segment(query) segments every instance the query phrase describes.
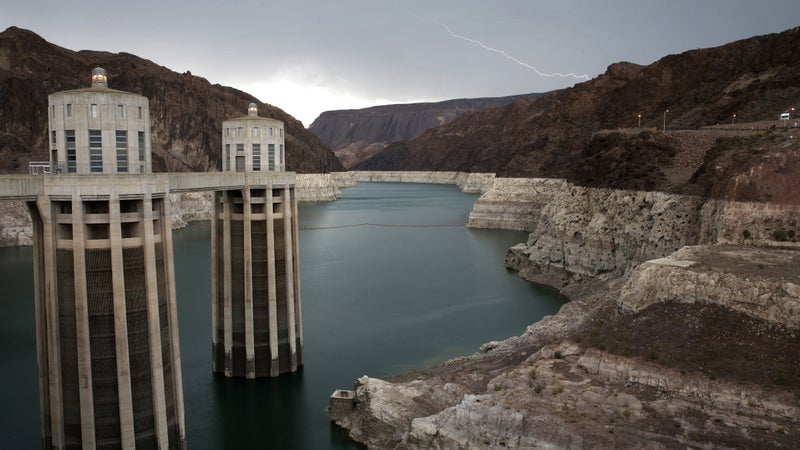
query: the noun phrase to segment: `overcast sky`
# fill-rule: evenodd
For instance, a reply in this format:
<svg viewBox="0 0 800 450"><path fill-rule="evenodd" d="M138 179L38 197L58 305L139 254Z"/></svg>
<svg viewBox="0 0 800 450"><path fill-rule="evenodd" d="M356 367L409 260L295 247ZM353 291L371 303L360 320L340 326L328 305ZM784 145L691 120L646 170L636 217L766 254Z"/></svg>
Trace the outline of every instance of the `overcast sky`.
<svg viewBox="0 0 800 450"><path fill-rule="evenodd" d="M213 82L238 88L295 116L307 126L324 110L359 108L383 104L541 92L573 85L603 73L609 64L623 60L647 65L666 55L698 48L717 46L743 38L785 30L800 25L800 0L459 0L405 0L400 2L357 0L302 0L288 1L152 0L87 2L70 0L24 0L5 3L0 12L0 30L12 25L31 30L53 43L74 50L85 49L132 53L178 72L190 71Z"/></svg>

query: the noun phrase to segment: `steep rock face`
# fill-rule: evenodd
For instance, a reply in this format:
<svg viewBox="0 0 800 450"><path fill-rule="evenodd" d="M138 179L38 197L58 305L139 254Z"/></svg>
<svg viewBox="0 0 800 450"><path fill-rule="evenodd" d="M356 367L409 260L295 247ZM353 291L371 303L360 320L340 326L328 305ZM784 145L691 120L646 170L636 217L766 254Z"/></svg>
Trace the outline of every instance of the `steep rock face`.
<svg viewBox="0 0 800 450"><path fill-rule="evenodd" d="M702 165L692 177L689 184L695 184L705 195L715 198L744 202L758 202L776 204L798 204L797 194L800 190L800 137L800 131L792 129L784 130L777 129L766 133L720 139L709 150Z"/></svg>
<svg viewBox="0 0 800 450"><path fill-rule="evenodd" d="M800 239L800 206L765 203L706 200L702 197L656 192L588 188L566 184L552 184L540 194L548 203L542 207L526 243L514 246L507 256L507 266L518 270L523 278L534 279L544 275L546 280L560 285L575 279L591 278L610 279L620 276L639 263L667 256L685 246L702 244L791 245ZM504 207L519 210L520 206L506 202ZM528 200L520 207L524 210L534 200ZM476 209L480 208L483 199L476 201Z"/></svg>
<svg viewBox="0 0 800 450"><path fill-rule="evenodd" d="M601 146L591 150L591 156L583 153L598 130L636 127L641 113L641 126L655 130L693 128L729 122L733 113L742 121L775 120L777 114L792 106L800 106L800 62L793 56L800 53L800 27L782 33L756 37L715 48L696 50L666 57L646 67L625 63L614 64L601 76L571 88L549 93L536 100L518 100L507 106L463 115L452 122L428 131L415 140L391 144L372 158L353 167L359 170L447 170L493 172L505 177L533 177L564 178L571 182L615 180L614 186L600 186L630 189L666 189L658 164L620 159L625 153L647 159L645 149L658 149L660 158L671 157L658 140L642 143L641 148L616 146L619 152L604 152ZM581 160L592 161L595 168L574 163ZM637 174L629 182L624 173Z"/></svg>
<svg viewBox="0 0 800 450"><path fill-rule="evenodd" d="M261 102L248 94L233 88L210 84L207 80L187 73L179 74L147 60L125 53L116 54L96 51L71 51L49 43L30 31L12 27L0 33L0 109L3 119L0 123L0 173L26 173L29 160L48 160L47 126L47 95L57 91L87 87L92 68L101 66L108 71L110 87L143 95L149 99L152 131L153 171L206 171L219 169L221 156L221 125L223 120L244 115L250 101L258 105L260 115L284 121L286 132L287 169L299 172L325 172L344 169L333 154L317 137L305 130L301 123L278 108Z"/></svg>
<svg viewBox="0 0 800 450"><path fill-rule="evenodd" d="M495 178L491 188L487 191L475 202L469 216L467 227L482 228L504 229L524 231L533 231L539 218L542 208L551 202L556 194L566 189L567 183L563 180L519 178Z"/></svg>
<svg viewBox="0 0 800 450"><path fill-rule="evenodd" d="M686 245L698 242L703 200L699 197L683 196L656 192L598 189L569 185L551 194L551 201L541 209L541 214L526 244L514 247L513 252L518 256L523 278L537 272L562 274L568 279L585 276L607 279L619 276L638 262L665 256Z"/></svg>
<svg viewBox="0 0 800 450"><path fill-rule="evenodd" d="M494 98L459 99L440 102L386 105L354 110L340 110L323 112L310 126L309 130L317 136L332 149L345 167L350 168L355 164L370 157L391 143L415 138L427 130L450 122L466 112L505 105L518 98L536 98L542 94L527 94L523 95Z"/></svg>
<svg viewBox="0 0 800 450"><path fill-rule="evenodd" d="M704 204L702 214L704 218L700 234L703 238L700 243L707 244L733 244L763 246L780 246L798 242L800 238L800 203L788 204L783 204L743 201L710 200Z"/></svg>

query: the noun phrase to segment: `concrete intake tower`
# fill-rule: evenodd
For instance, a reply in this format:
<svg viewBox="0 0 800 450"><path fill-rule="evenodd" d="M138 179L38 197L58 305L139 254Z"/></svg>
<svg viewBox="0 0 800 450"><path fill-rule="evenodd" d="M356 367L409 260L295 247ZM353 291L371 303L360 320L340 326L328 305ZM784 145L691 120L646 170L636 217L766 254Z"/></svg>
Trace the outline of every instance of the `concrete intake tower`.
<svg viewBox="0 0 800 450"><path fill-rule="evenodd" d="M43 448L186 448L169 204L167 178L151 174L150 121L147 97L108 88L104 69L94 69L91 88L54 93L49 96L48 105L51 174L41 179L42 191L35 202L27 202L33 220L37 343Z"/></svg>
<svg viewBox="0 0 800 450"><path fill-rule="evenodd" d="M280 177L255 177L261 173L282 173L285 167L283 122L258 116L256 104L250 104L246 116L224 121L222 128L223 172L245 172L245 185L239 189L219 191L214 193L212 230L212 369L227 376L251 378L273 376L295 371L303 364L302 353L303 348L299 272L297 205L294 182Z"/></svg>

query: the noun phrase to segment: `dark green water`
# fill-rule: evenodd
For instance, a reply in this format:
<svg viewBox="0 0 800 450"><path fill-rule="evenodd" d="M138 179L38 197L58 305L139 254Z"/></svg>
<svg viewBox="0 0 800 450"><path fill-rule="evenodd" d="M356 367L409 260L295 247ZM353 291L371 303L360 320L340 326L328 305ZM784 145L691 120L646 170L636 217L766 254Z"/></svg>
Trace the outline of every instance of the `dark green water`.
<svg viewBox="0 0 800 450"><path fill-rule="evenodd" d="M337 388L350 388L360 375L384 377L472 353L483 343L522 333L527 325L555 312L564 300L553 291L526 283L502 268L505 249L525 239L524 233L463 228L476 195L461 194L454 186L383 183L364 183L344 190L344 198L332 203L300 204L300 247L305 366L301 372L267 380L230 380L210 373L210 225L200 222L174 233L174 241L187 437L191 449L260 448L293 449L360 449L329 423L325 410L330 393ZM32 259L30 247L0 249L0 406L0 449L40 448L37 375L34 332ZM359 224L404 225L398 226L353 225Z"/></svg>

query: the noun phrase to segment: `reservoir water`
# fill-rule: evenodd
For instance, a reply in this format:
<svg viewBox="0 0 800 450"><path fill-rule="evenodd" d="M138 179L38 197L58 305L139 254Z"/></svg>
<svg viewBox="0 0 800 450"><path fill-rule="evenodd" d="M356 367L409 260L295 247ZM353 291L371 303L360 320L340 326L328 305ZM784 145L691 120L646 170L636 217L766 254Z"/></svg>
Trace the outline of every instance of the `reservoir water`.
<svg viewBox="0 0 800 450"><path fill-rule="evenodd" d="M359 376L387 377L475 352L482 343L521 334L529 324L557 311L565 300L552 290L525 282L503 268L505 249L527 238L523 232L470 229L463 227L477 195L465 194L450 185L365 183L343 190L343 199L328 203L300 204L300 254L305 366L300 372L266 380L229 380L211 373L210 262L210 225L203 221L173 232L187 437L189 449L264 448L287 449L361 449L329 422L325 407L334 388L350 388ZM0 448L27 449L41 448L34 322L32 251L30 247L0 248Z"/></svg>

